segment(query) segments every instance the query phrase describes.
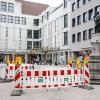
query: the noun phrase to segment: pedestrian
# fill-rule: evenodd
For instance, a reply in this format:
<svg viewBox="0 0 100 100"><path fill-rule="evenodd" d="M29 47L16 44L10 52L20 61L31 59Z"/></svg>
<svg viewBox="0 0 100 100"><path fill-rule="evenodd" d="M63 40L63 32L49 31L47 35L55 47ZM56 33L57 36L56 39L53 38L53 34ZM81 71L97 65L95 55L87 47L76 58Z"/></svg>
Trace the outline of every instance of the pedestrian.
<svg viewBox="0 0 100 100"><path fill-rule="evenodd" d="M55 65L57 65L57 62L55 62Z"/></svg>

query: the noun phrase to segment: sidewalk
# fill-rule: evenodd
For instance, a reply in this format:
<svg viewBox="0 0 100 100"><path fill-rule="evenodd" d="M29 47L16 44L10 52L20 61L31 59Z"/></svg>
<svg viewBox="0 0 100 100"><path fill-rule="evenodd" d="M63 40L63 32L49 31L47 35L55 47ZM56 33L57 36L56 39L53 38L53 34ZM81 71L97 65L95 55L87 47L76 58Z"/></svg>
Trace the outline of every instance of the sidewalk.
<svg viewBox="0 0 100 100"><path fill-rule="evenodd" d="M21 96L10 96L10 95L13 90L13 82L9 83L0 83L0 100L99 100L100 98L100 85L94 85L92 86L96 89L91 90L87 90L76 87L69 87L65 89L64 88L59 90L57 88L55 89L49 89L48 93L45 88L43 91L42 89L28 90L27 89L26 93Z"/></svg>

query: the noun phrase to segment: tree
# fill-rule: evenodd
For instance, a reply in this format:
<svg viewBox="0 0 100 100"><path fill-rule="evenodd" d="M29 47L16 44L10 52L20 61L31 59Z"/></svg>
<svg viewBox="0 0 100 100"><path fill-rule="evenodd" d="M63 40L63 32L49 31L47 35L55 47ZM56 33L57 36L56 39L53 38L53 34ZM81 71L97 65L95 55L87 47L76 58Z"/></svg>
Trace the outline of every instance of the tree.
<svg viewBox="0 0 100 100"><path fill-rule="evenodd" d="M45 54L45 58L44 59L46 63L47 61L47 56L48 52L53 51L47 47L42 47L40 48L34 48L30 50L30 54L41 54L41 53Z"/></svg>

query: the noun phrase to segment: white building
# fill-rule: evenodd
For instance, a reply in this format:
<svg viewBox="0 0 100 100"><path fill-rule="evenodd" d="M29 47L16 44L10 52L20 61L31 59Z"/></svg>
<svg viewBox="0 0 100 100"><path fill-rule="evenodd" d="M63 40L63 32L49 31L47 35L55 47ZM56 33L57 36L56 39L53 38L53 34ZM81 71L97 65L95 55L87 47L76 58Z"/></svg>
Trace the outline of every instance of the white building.
<svg viewBox="0 0 100 100"><path fill-rule="evenodd" d="M25 7L26 3L25 2L27 1L17 0L0 0L1 9L5 10L5 8L2 3L3 2L7 2L7 6L8 5L6 9L10 9L14 8L14 9L13 13L8 11L7 12L0 10L0 16L3 21L0 21L0 50L1 54L13 54L11 53L18 54L23 54L23 58L27 58L27 56L25 56L25 54L27 55L28 54L28 60L31 55L31 59L32 61L32 56L31 54L30 56L28 51L32 48L37 47L44 47L49 48L48 56L47 61L52 60L52 62L65 63L66 63L69 56L72 56L73 59L77 58L76 57L86 53L88 54L92 51L91 40L92 34L95 33L94 30L95 24L93 20L93 18L96 12L100 10L100 0L64 0L64 1L59 7L55 8L49 7L46 5L42 5L42 11L38 11L38 10L35 12L36 9L30 8L28 4L30 2L27 2L27 6L28 8ZM44 61L44 54L39 54L39 58L42 58L41 61ZM9 3L13 3L13 7L10 8L9 7ZM5 14L7 18L8 19L6 20L11 22L5 22ZM19 16L22 23L18 24L19 20ZM37 9L41 8L40 4L39 4ZM13 24L11 20L14 18L14 22ZM32 4L37 5L31 2L31 6L33 5ZM33 18L35 21L35 26L34 23ZM13 18L11 17L9 16L13 16ZM37 6L34 7L37 8ZM31 10L26 10L29 9Z"/></svg>
<svg viewBox="0 0 100 100"><path fill-rule="evenodd" d="M39 28L38 23L39 20L38 15L45 10L48 6L43 4L35 3L19 0L0 0L0 56L1 62L3 57L3 60L5 60L7 54L9 54L11 59L11 60L17 55L22 55L22 56L24 60L26 59L27 61L27 55L29 51L29 49L33 49L32 48L37 46L38 48L41 44L41 36L39 32ZM37 7L39 6L40 8Z"/></svg>
<svg viewBox="0 0 100 100"><path fill-rule="evenodd" d="M92 47L91 42L92 34L95 33L95 28L94 17L97 12L100 12L100 0L64 0L63 4L62 4L58 7L53 10L50 10L50 9L42 13L39 18L44 15L45 16L48 11L49 13L49 17L47 21L44 21L42 28L42 30L46 30L41 34L45 34L43 37L43 42L42 40L44 46L48 46L48 47L53 49L52 53L51 51L52 57L52 61L55 62L60 62L61 64L61 60L66 63L67 58L70 56L72 56L73 60L77 58L75 57L81 56L85 54L90 54L92 51Z"/></svg>

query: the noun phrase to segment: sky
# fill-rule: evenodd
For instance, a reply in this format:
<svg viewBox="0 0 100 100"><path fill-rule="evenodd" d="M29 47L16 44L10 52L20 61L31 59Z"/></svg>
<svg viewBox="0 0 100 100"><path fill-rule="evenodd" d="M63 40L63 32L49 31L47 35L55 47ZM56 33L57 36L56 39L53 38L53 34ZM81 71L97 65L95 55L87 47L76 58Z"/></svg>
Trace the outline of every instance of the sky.
<svg viewBox="0 0 100 100"><path fill-rule="evenodd" d="M51 6L56 7L60 5L63 1L64 0L24 0L26 1L30 1L40 3L47 4Z"/></svg>

